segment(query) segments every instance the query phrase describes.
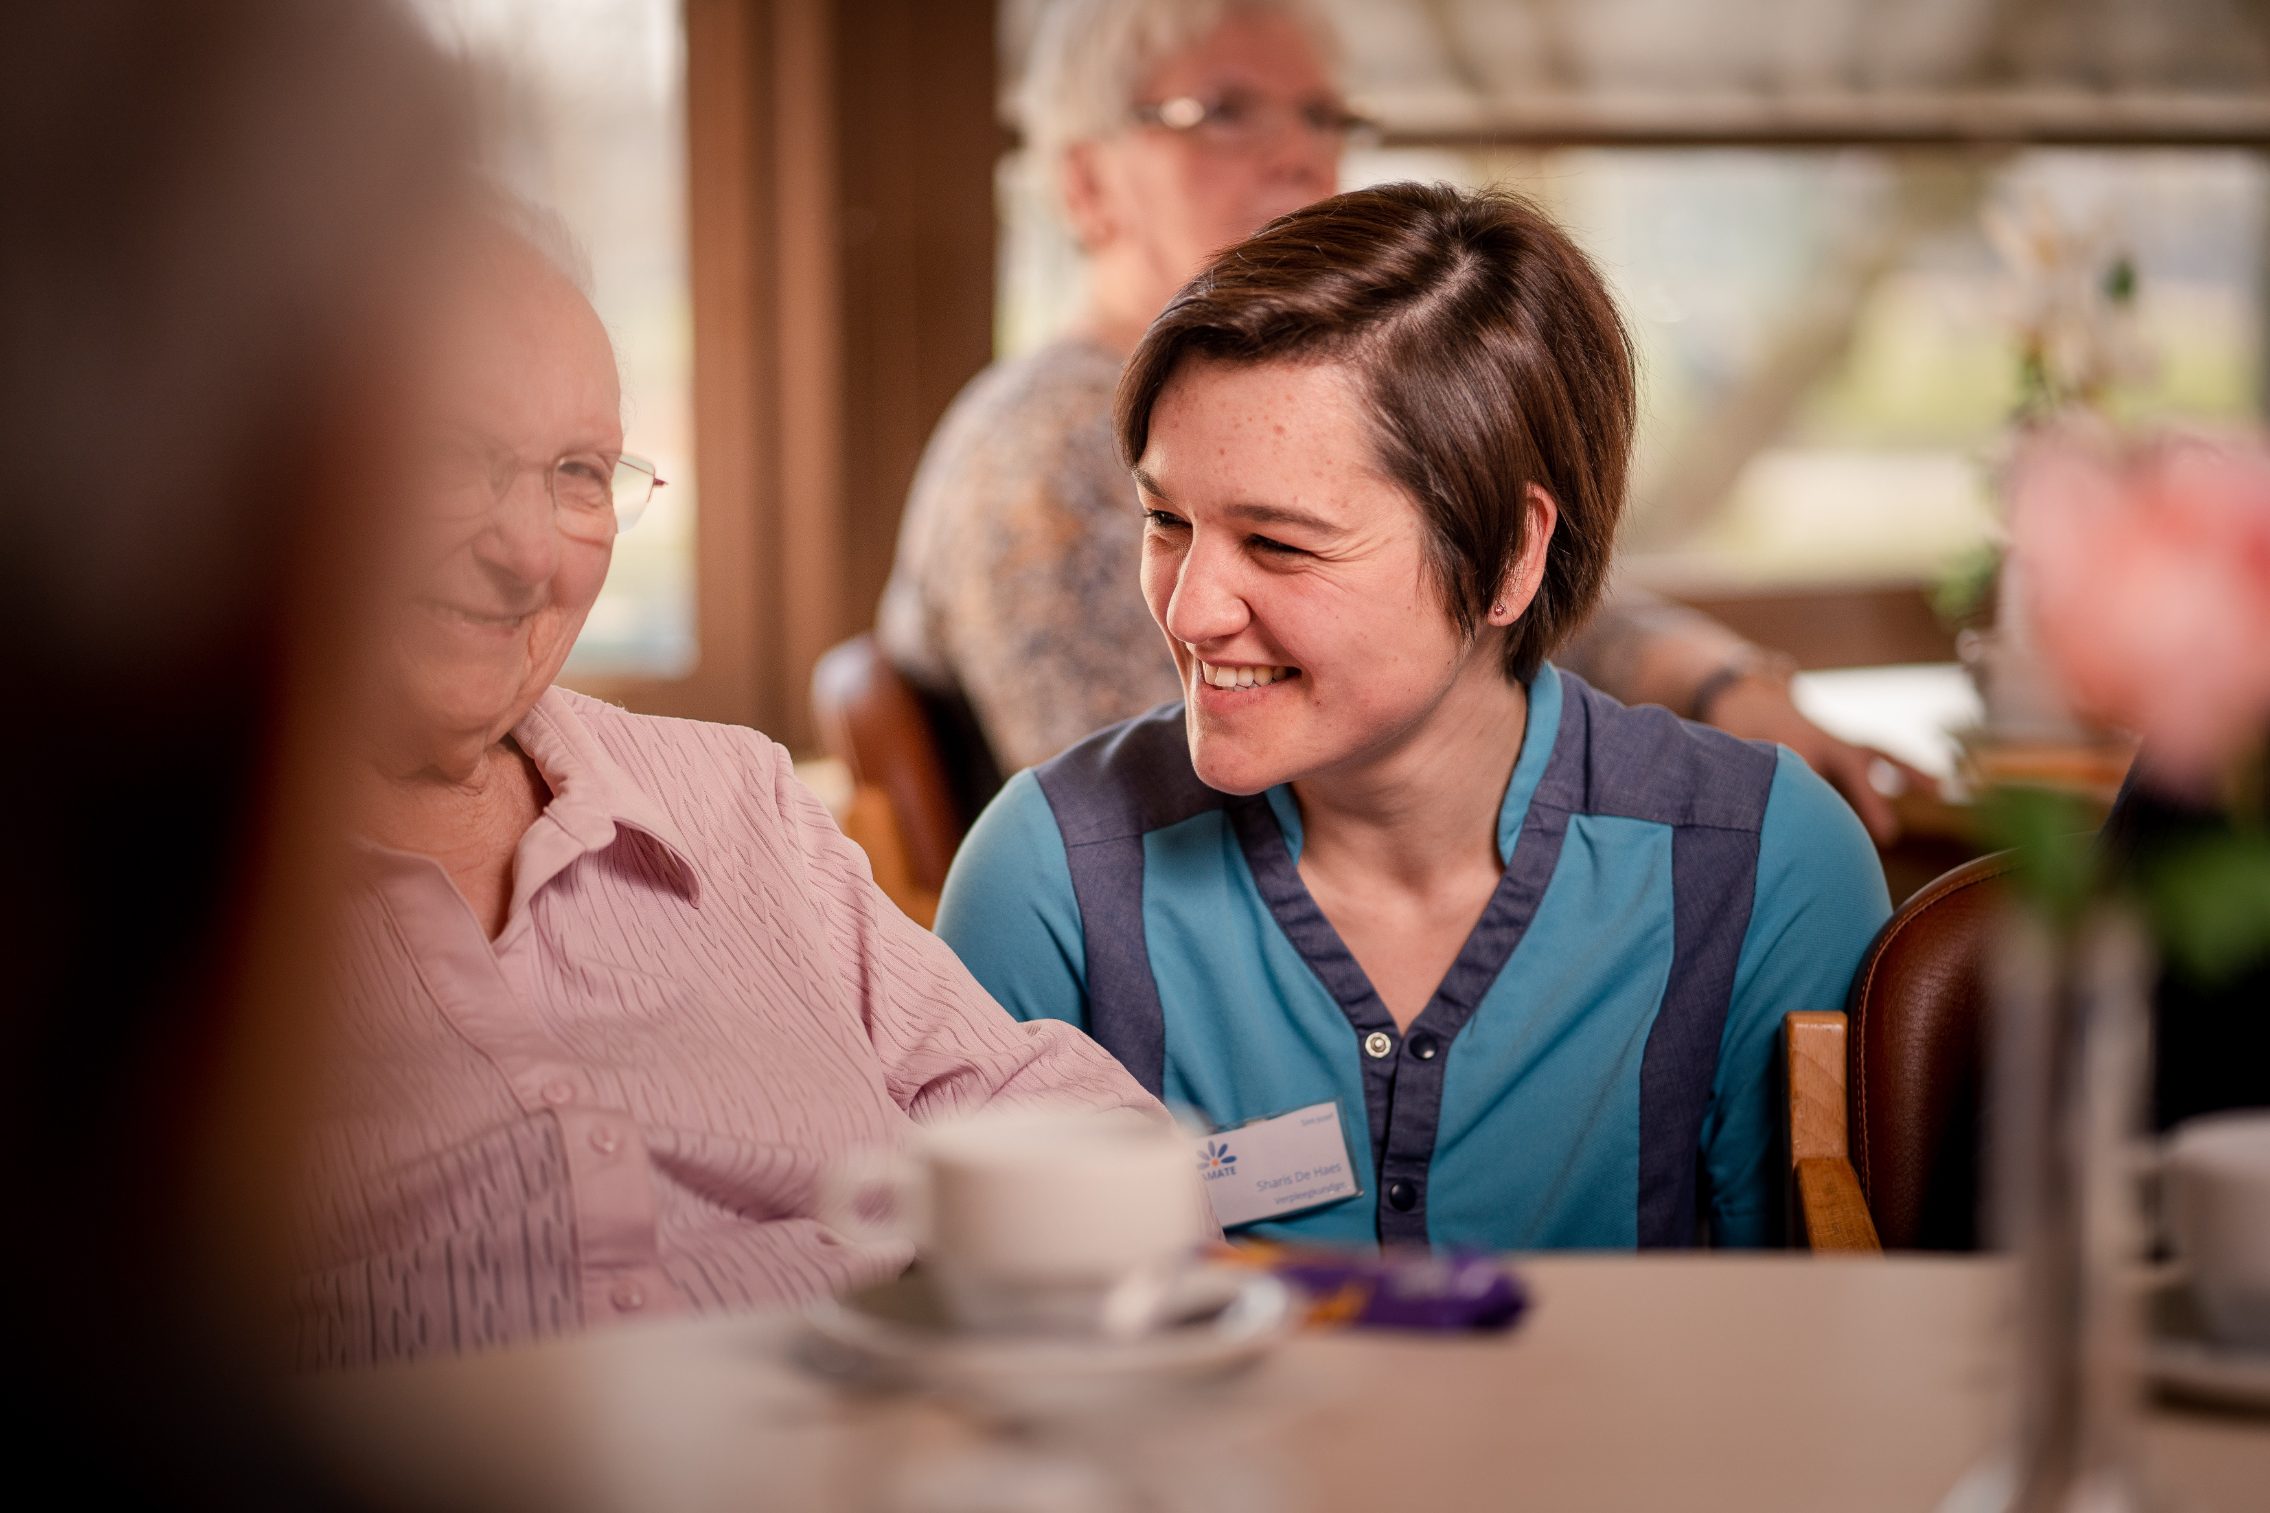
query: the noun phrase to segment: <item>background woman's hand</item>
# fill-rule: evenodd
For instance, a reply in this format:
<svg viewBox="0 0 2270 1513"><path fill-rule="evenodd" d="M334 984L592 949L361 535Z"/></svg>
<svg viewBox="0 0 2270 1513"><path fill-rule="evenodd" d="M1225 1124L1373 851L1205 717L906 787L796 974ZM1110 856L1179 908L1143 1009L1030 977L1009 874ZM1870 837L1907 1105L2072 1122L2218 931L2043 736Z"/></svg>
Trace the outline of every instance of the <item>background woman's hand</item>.
<svg viewBox="0 0 2270 1513"><path fill-rule="evenodd" d="M1731 681L1708 701L1707 722L1734 735L1786 745L1834 787L1855 810L1879 847L1896 841L1901 831L1893 799L1903 793L1936 794L1937 783L1923 772L1880 751L1841 740L1805 717L1795 706L1785 681L1767 675L1745 675Z"/></svg>

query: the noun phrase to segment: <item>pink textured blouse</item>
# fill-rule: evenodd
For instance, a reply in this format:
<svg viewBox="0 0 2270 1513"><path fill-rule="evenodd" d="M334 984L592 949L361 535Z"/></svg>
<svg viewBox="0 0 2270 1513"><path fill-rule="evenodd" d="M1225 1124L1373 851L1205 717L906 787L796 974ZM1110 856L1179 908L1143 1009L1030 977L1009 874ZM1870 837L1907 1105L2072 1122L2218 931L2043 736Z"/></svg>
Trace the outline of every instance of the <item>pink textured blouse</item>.
<svg viewBox="0 0 2270 1513"><path fill-rule="evenodd" d="M509 921L493 943L437 862L371 846L344 924L331 1052L317 1070L293 1305L299 1357L310 1365L365 1363L513 1343L614 1319L807 1299L888 1275L906 1263L903 1247L855 1245L813 1218L821 1172L844 1151L899 1140L910 1124L1005 1098L1056 1095L1104 1106L1157 1107L1107 1054L1066 1025L1016 1022L990 1000L944 944L903 916L874 886L864 857L792 775L786 751L750 729L639 716L554 688L513 731L553 794L515 854Z"/></svg>

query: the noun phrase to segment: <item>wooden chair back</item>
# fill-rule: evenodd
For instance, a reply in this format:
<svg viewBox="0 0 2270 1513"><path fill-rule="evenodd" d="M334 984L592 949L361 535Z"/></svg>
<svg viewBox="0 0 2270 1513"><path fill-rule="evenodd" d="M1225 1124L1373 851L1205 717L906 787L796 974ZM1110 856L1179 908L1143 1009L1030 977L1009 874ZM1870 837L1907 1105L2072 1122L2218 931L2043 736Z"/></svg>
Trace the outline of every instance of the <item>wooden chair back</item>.
<svg viewBox="0 0 2270 1513"><path fill-rule="evenodd" d="M2006 896L2010 857L2000 852L1958 866L1924 888L1893 914L1864 958L1843 1013L1792 1013L1785 1023L1790 1155L1799 1220L1814 1248L1850 1248L1861 1222L1884 1249L1969 1250L1978 1247L1980 1124L1984 1071L1988 965Z"/></svg>
<svg viewBox="0 0 2270 1513"><path fill-rule="evenodd" d="M965 702L918 688L890 663L871 634L862 634L829 650L815 666L811 687L812 707L825 749L847 766L855 788L846 828L868 851L880 884L911 914L928 923L952 857L975 814L1000 786L1000 775Z"/></svg>

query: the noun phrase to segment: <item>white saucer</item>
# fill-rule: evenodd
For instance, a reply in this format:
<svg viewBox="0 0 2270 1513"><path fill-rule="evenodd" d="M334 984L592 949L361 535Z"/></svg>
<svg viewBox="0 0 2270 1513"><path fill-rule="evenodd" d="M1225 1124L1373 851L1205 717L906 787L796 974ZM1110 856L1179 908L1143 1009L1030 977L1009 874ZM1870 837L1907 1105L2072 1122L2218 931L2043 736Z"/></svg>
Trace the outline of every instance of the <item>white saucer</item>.
<svg viewBox="0 0 2270 1513"><path fill-rule="evenodd" d="M2206 1336L2187 1291L2178 1281L2158 1286L2150 1300L2149 1333L2145 1342L2145 1368L2156 1386L2165 1394L2192 1401L2259 1412L2270 1411L2270 1354L2215 1342Z"/></svg>
<svg viewBox="0 0 2270 1513"><path fill-rule="evenodd" d="M1232 1266L1198 1266L1183 1274L1166 1304L1164 1325L1128 1340L1049 1335L972 1334L953 1328L919 1271L814 1308L805 1315L802 1357L813 1368L860 1384L933 1390L1001 1410L1052 1415L1077 1411L1155 1389L1224 1377L1255 1364L1287 1331L1295 1315L1289 1288L1270 1274Z"/></svg>

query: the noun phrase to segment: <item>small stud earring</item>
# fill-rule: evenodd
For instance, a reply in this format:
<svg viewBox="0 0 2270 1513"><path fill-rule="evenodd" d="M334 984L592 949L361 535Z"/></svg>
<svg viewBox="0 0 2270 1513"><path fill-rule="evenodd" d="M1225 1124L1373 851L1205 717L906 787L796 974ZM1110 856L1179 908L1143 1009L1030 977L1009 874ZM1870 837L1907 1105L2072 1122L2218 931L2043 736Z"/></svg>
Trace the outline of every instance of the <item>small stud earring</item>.
<svg viewBox="0 0 2270 1513"><path fill-rule="evenodd" d="M1494 603L1491 607L1490 613L1493 618L1505 615L1505 605L1501 602Z"/></svg>

